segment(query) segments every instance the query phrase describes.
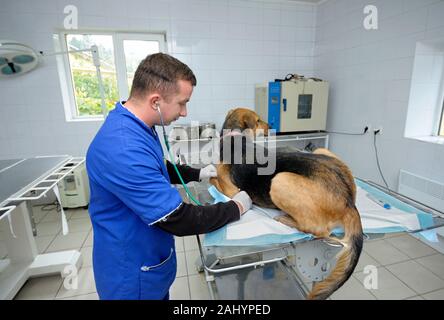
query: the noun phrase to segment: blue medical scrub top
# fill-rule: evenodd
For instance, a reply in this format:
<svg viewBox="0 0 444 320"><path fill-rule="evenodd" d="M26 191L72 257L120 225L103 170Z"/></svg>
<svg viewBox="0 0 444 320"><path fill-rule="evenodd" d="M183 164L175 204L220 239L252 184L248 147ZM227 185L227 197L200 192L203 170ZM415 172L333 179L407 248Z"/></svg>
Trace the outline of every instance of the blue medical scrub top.
<svg viewBox="0 0 444 320"><path fill-rule="evenodd" d="M178 208L182 202L179 192L171 185L163 159L163 151L158 137L155 131L133 115L119 102L108 116L89 147L86 158L86 165L90 183L91 198L89 208L94 233L93 248L93 265L96 287L100 299L162 299L166 297L176 274L176 259L174 237L153 224L164 218Z"/></svg>

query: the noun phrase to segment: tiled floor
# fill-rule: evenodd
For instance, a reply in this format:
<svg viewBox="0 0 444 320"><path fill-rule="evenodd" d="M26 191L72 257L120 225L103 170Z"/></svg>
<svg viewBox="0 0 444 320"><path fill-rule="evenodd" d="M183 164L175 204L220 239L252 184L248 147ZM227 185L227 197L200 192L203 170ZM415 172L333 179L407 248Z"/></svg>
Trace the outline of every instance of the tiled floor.
<svg viewBox="0 0 444 320"><path fill-rule="evenodd" d="M363 252L354 273L347 283L330 297L334 300L347 299L444 299L444 255L410 235L404 234L392 234L383 238L365 242ZM66 290L62 279L59 275L31 279L25 284L14 299L98 299L94 282L91 256L92 252L92 230L88 212L82 209L66 210L70 231L66 237L61 234L60 216L54 211L42 211L40 207L34 207L38 233L36 241L40 253L71 249L79 249L83 256L83 265L79 272L78 288L74 290ZM171 299L209 299L208 289L203 274L197 271L196 262L199 256L196 238L192 237L176 238L177 259L178 263L177 277L171 289L170 294ZM363 286L368 276L365 269L367 265L375 265L377 272L377 289L368 290ZM0 241L0 258L4 258L7 253Z"/></svg>

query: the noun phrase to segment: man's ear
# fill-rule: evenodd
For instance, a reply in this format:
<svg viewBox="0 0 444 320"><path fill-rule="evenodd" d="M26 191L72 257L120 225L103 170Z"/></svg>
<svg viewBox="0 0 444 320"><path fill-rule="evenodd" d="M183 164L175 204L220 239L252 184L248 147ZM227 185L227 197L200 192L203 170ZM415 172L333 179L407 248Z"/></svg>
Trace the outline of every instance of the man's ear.
<svg viewBox="0 0 444 320"><path fill-rule="evenodd" d="M146 99L148 104L153 110L157 110L157 106L160 100L161 100L161 96L159 94L155 93L152 94L147 96Z"/></svg>

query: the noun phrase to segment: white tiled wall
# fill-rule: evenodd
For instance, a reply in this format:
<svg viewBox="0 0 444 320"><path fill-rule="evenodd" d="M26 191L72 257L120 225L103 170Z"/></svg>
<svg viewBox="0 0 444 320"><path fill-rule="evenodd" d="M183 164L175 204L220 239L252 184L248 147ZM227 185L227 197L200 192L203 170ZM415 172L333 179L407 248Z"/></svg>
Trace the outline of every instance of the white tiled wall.
<svg viewBox="0 0 444 320"><path fill-rule="evenodd" d="M359 132L367 125L383 127L383 135L377 139L382 168L391 187L396 188L400 168L444 182L444 146L403 138L404 134L416 42L444 37L444 1L434 0L329 0L318 6L289 1L209 0L93 0L51 0L43 1L21 0L6 2L0 6L0 38L22 41L39 50L53 51L51 34L63 25L63 9L68 3L77 6L79 13L79 28L140 31L166 31L169 52L189 65L197 75L198 83L189 106L189 119L215 122L220 126L227 111L234 106L254 106L254 84L282 77L291 72L320 77L331 82L328 129L338 131ZM17 157L56 153L83 155L96 131L101 126L101 122L65 123L55 59L45 59L40 68L22 77L6 81L0 79L0 93L2 100L0 111L0 158ZM347 161L357 176L381 182L376 166L372 135L358 137L333 135L331 139L331 148ZM368 4L377 5L379 16L379 30L367 31L361 26L364 18L363 7Z"/></svg>
<svg viewBox="0 0 444 320"><path fill-rule="evenodd" d="M189 117L194 120L215 122L220 126L227 111L234 106L254 107L254 84L284 77L287 73L296 73L313 76L313 57L315 30L316 7L310 4L293 3L285 1L209 0L194 1L190 0L54 0L40 1L18 0L14 1L2 1L0 8L0 38L21 41L40 51L53 51L51 35L58 28L62 28L64 16L63 9L67 4L76 5L79 15L79 29L101 29L125 31L166 31L169 52L189 65L196 74L198 83L189 106ZM55 58L46 58L39 69L16 79L0 80L0 95L2 99L0 111L0 124L2 131L0 138L0 158L19 157L47 154L69 154L79 156L83 155L101 122L65 123Z"/></svg>
<svg viewBox="0 0 444 320"><path fill-rule="evenodd" d="M383 126L383 135L378 137L377 145L382 169L390 188L397 189L399 169L405 169L438 181L444 181L444 146L403 138L404 133L413 67L416 42L440 38L444 38L444 1L434 0L379 0L375 1L361 0L328 0L317 7L315 54L315 75L329 80L331 85L328 124L328 129L334 131L361 132L367 124L373 127ZM356 176L370 179L383 184L377 169L373 144L373 133L366 136L353 136L331 135L331 148L349 164ZM368 3L377 6L379 17L379 29L368 31L363 28L364 8Z"/></svg>

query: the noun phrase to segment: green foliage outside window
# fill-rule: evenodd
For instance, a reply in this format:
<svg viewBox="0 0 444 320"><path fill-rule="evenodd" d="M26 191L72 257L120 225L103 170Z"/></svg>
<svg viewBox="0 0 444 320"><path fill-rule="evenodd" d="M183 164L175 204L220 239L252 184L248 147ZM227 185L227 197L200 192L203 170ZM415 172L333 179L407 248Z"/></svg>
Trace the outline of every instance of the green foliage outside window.
<svg viewBox="0 0 444 320"><path fill-rule="evenodd" d="M78 108L79 116L102 115L101 100L97 76L95 72L79 70L73 70L74 91ZM116 81L116 75L112 73L108 74L102 72L102 80L104 85L106 106L108 111L112 110L119 99Z"/></svg>

